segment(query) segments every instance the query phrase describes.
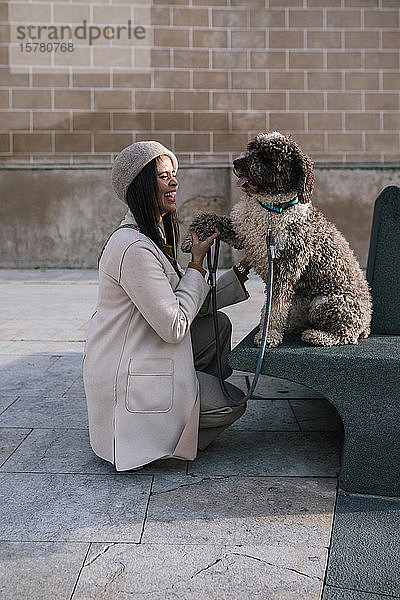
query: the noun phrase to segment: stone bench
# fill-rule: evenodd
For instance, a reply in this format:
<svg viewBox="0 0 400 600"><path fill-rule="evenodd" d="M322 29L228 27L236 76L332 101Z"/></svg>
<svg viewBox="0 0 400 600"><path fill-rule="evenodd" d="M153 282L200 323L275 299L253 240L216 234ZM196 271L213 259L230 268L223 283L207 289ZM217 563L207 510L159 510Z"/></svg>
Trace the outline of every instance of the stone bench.
<svg viewBox="0 0 400 600"><path fill-rule="evenodd" d="M287 334L279 348L267 348L261 373L303 384L324 395L338 411L344 426L344 442L339 485L343 490L353 493L371 494L387 496L400 496L400 188L391 185L381 193L375 203L367 270L367 278L371 287L374 307L371 336L355 345L324 347L310 346L301 341L299 336ZM252 344L257 328L247 335L230 353L229 363L234 370L255 372L259 348Z"/></svg>

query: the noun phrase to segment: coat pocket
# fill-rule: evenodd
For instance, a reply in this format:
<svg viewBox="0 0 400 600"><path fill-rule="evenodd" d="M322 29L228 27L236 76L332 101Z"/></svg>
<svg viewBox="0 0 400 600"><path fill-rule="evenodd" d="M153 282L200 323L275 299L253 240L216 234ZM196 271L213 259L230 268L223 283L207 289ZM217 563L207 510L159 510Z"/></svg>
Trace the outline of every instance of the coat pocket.
<svg viewBox="0 0 400 600"><path fill-rule="evenodd" d="M129 412L152 413L163 413L171 410L173 401L173 359L131 359L129 363L125 406Z"/></svg>

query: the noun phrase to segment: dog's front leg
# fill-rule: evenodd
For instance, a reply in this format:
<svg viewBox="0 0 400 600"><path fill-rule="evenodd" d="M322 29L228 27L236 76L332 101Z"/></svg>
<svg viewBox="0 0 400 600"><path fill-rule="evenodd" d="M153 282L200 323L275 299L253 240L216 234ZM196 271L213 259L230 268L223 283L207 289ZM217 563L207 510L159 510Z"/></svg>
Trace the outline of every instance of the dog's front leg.
<svg viewBox="0 0 400 600"><path fill-rule="evenodd" d="M189 228L189 232L185 237L181 245L182 252L190 252L192 245L192 239L190 231L194 231L197 235L200 241L202 241L212 234L216 227L220 233L219 239L225 242L237 249L242 249L243 245L229 217L210 213L199 213L193 220Z"/></svg>
<svg viewBox="0 0 400 600"><path fill-rule="evenodd" d="M267 347L276 347L282 342L288 314L291 304L291 300L293 296L292 292L288 290L284 294L281 289L279 292L275 289L273 292L271 303L271 307L267 337ZM261 318L259 330L255 336L254 340L255 346L261 346L262 335L266 314L266 307L267 303L265 301L261 313Z"/></svg>

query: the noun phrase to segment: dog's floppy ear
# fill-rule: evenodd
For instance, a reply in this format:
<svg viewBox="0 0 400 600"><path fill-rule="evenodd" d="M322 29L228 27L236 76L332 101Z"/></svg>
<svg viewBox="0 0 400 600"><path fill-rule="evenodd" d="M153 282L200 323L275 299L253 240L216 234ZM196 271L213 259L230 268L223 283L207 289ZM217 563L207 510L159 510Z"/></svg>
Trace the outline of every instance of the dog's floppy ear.
<svg viewBox="0 0 400 600"><path fill-rule="evenodd" d="M298 155L300 171L300 177L298 183L298 199L300 203L307 203L311 202L311 198L313 190L314 184L313 163L309 157L298 147Z"/></svg>

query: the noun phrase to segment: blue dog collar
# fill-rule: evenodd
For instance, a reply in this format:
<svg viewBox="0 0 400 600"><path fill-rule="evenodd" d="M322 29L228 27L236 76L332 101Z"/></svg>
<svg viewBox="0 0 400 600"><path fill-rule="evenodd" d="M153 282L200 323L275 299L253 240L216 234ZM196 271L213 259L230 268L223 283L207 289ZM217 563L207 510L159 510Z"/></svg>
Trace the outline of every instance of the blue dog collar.
<svg viewBox="0 0 400 600"><path fill-rule="evenodd" d="M277 203L271 204L266 204L258 200L259 203L262 207L271 212L275 212L279 214L283 212L285 210L298 203L298 197L296 196L295 198L290 201L287 202L282 204Z"/></svg>

